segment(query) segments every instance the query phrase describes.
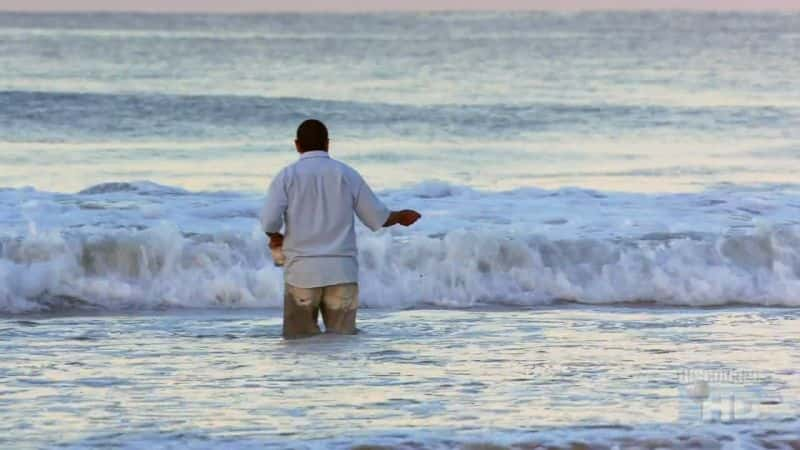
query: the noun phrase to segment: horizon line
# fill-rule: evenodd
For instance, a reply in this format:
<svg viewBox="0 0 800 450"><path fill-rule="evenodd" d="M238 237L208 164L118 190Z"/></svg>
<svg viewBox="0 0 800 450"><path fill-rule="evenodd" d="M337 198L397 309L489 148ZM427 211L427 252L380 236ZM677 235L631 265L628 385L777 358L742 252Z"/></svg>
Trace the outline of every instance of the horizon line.
<svg viewBox="0 0 800 450"><path fill-rule="evenodd" d="M154 15L163 14L239 15L301 14L329 14L333 15L362 14L379 14L383 13L402 14L437 13L503 13L508 12L553 13L557 14L566 13L606 12L635 13L649 12L682 13L800 13L800 5L794 8L775 7L759 8L734 8L730 9L694 8L662 8L658 7L640 8L568 8L558 9L536 8L513 8L491 9L474 8L464 9L439 8L401 9L391 8L377 9L345 10L322 9L316 10L289 9L233 10L172 9L167 10L151 9L96 9L92 8L82 9L32 9L28 10L18 9L7 9L0 7L0 14L150 14Z"/></svg>

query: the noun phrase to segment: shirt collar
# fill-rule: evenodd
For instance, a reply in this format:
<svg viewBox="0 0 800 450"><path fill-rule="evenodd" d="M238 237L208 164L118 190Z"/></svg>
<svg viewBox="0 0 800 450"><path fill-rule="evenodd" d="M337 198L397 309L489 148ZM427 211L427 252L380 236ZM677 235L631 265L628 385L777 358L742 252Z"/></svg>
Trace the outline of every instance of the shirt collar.
<svg viewBox="0 0 800 450"><path fill-rule="evenodd" d="M303 153L300 155L300 159L317 158L330 158L330 157L327 151L321 150L316 150L312 151L307 151Z"/></svg>

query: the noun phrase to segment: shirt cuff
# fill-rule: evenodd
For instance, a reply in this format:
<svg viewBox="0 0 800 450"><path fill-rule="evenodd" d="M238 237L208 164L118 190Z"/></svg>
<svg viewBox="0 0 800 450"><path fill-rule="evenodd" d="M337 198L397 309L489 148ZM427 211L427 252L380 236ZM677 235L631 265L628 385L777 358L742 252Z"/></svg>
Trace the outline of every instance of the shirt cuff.
<svg viewBox="0 0 800 450"><path fill-rule="evenodd" d="M369 226L372 231L377 231L382 228L390 216L391 212L387 207L383 211L376 214L376 219L377 219L375 223Z"/></svg>

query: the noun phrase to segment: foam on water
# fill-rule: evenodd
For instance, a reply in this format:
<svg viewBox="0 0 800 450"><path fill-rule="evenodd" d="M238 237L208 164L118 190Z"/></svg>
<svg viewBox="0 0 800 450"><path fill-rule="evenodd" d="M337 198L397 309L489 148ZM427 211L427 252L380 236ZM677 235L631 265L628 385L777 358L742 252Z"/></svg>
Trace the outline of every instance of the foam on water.
<svg viewBox="0 0 800 450"><path fill-rule="evenodd" d="M427 182L381 194L389 206L419 208L425 219L413 228L384 230L375 235L359 228L362 300L366 307L403 308L430 305L457 307L491 304L538 305L560 300L583 303L653 302L657 304L709 306L735 303L771 306L800 306L800 226L796 220L800 197L791 186L736 187L725 186L695 194L646 195L567 189L551 191L531 188L504 192L486 192L439 182ZM229 192L192 192L148 182L115 182L86 188L77 194L48 193L30 189L0 189L0 311L6 313L69 309L234 308L280 307L282 287L282 271L273 267L255 216L262 199L258 196Z"/></svg>
<svg viewBox="0 0 800 450"><path fill-rule="evenodd" d="M385 435L363 436L311 441L267 441L256 439L215 439L199 434L182 433L155 435L125 436L123 442L118 435L110 437L95 437L64 447L72 449L93 448L112 445L127 449L143 449L172 448L176 445L189 449L213 449L223 445L232 449L293 448L309 450L320 449L350 449L355 448L408 449L415 448L438 449L468 448L500 450L525 448L554 450L583 448L592 449L646 449L655 448L667 450L695 449L700 450L733 450L770 448L789 449L796 448L800 442L797 421L791 421L787 423L775 424L764 430L764 424L711 425L690 428L673 425L654 425L633 429L624 426L572 427L549 429L533 432L511 432L455 433L438 431L408 432L400 430Z"/></svg>

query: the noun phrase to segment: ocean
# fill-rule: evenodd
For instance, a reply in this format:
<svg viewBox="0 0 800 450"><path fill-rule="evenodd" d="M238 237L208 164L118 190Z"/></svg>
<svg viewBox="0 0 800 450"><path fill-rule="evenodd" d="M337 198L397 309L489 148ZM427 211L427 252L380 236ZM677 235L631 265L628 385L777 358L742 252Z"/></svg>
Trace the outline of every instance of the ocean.
<svg viewBox="0 0 800 450"><path fill-rule="evenodd" d="M449 13L204 15L0 13L0 448L519 448L798 448L800 444L800 347L797 336L800 315L800 13L589 12L577 13ZM296 158L292 143L297 125L310 116L327 122L333 156L355 167L391 208L417 208L424 216L415 227L358 232L361 269L360 335L281 340L282 272L273 265L256 218L268 184L278 170Z"/></svg>

